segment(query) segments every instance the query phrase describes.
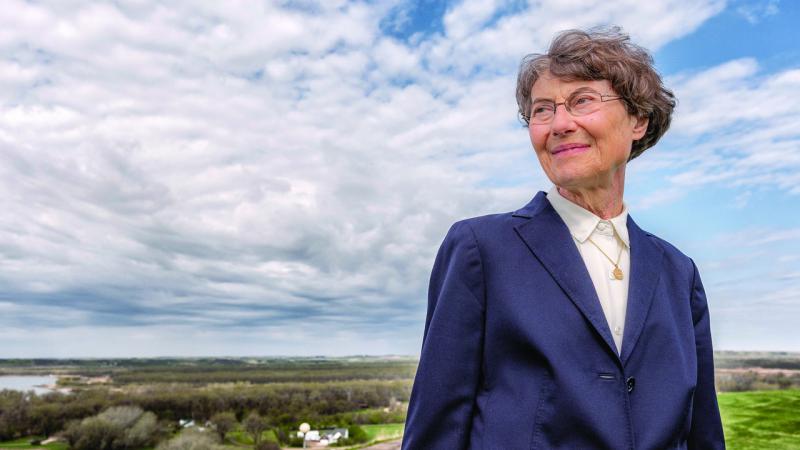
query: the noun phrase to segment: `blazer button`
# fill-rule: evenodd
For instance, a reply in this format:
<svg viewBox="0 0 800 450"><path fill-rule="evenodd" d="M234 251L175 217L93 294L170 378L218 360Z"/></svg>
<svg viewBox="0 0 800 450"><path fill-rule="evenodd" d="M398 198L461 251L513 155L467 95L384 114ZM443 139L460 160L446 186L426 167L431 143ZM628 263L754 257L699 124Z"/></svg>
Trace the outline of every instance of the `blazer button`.
<svg viewBox="0 0 800 450"><path fill-rule="evenodd" d="M629 377L626 381L626 385L628 393L630 393L634 390L635 384L635 378L633 377Z"/></svg>

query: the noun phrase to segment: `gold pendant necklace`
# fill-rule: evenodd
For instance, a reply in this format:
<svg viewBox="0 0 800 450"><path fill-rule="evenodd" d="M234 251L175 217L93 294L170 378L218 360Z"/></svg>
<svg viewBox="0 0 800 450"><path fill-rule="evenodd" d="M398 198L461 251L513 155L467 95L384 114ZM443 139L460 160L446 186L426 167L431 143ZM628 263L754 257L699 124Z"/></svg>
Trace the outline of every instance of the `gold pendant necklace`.
<svg viewBox="0 0 800 450"><path fill-rule="evenodd" d="M624 246L620 246L620 250L616 262L607 255L589 236L588 241L591 243L614 265L614 269L611 272L612 277L617 280L623 280L624 276L623 272L619 266L619 264L622 252Z"/></svg>

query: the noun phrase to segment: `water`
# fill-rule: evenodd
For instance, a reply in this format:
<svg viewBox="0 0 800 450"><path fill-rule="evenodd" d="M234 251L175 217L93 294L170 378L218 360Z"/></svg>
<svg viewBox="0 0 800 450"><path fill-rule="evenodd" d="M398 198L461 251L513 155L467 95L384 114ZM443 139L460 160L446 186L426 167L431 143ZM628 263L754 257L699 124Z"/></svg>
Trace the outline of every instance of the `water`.
<svg viewBox="0 0 800 450"><path fill-rule="evenodd" d="M53 391L51 388L42 387L46 385L55 385L57 380L57 376L0 376L0 390L7 389L26 392L32 390L38 395L42 395Z"/></svg>

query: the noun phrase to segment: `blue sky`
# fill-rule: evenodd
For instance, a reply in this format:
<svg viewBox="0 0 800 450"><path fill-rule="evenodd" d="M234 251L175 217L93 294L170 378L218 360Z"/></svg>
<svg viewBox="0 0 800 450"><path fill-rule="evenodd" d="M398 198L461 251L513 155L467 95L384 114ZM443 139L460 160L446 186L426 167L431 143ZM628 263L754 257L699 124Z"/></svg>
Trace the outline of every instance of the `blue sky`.
<svg viewBox="0 0 800 450"><path fill-rule="evenodd" d="M638 225L674 243L698 263L708 294L716 349L800 351L794 328L800 308L800 55L796 42L800 5L784 1L604 1L536 2L514 1L226 2L212 4L141 2L7 2L0 14L0 292L0 357L418 354L425 315L427 280L436 250L452 221L467 217L516 209L550 185L538 166L524 128L517 122L514 89L517 64L525 54L543 51L556 31L617 23L653 53L658 68L679 99L672 127L660 143L628 166L625 199Z"/></svg>

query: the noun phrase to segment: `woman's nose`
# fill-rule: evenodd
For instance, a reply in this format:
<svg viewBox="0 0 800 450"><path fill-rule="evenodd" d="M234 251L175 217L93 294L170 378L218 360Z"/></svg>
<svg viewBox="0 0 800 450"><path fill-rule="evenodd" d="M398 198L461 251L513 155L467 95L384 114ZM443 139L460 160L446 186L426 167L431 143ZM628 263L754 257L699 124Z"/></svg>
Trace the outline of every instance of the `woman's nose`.
<svg viewBox="0 0 800 450"><path fill-rule="evenodd" d="M565 106L561 103L557 103L555 107L554 114L551 125L551 130L552 134L557 135L566 134L575 131L577 126L572 115L567 111ZM563 106L563 108L559 108L559 106Z"/></svg>

